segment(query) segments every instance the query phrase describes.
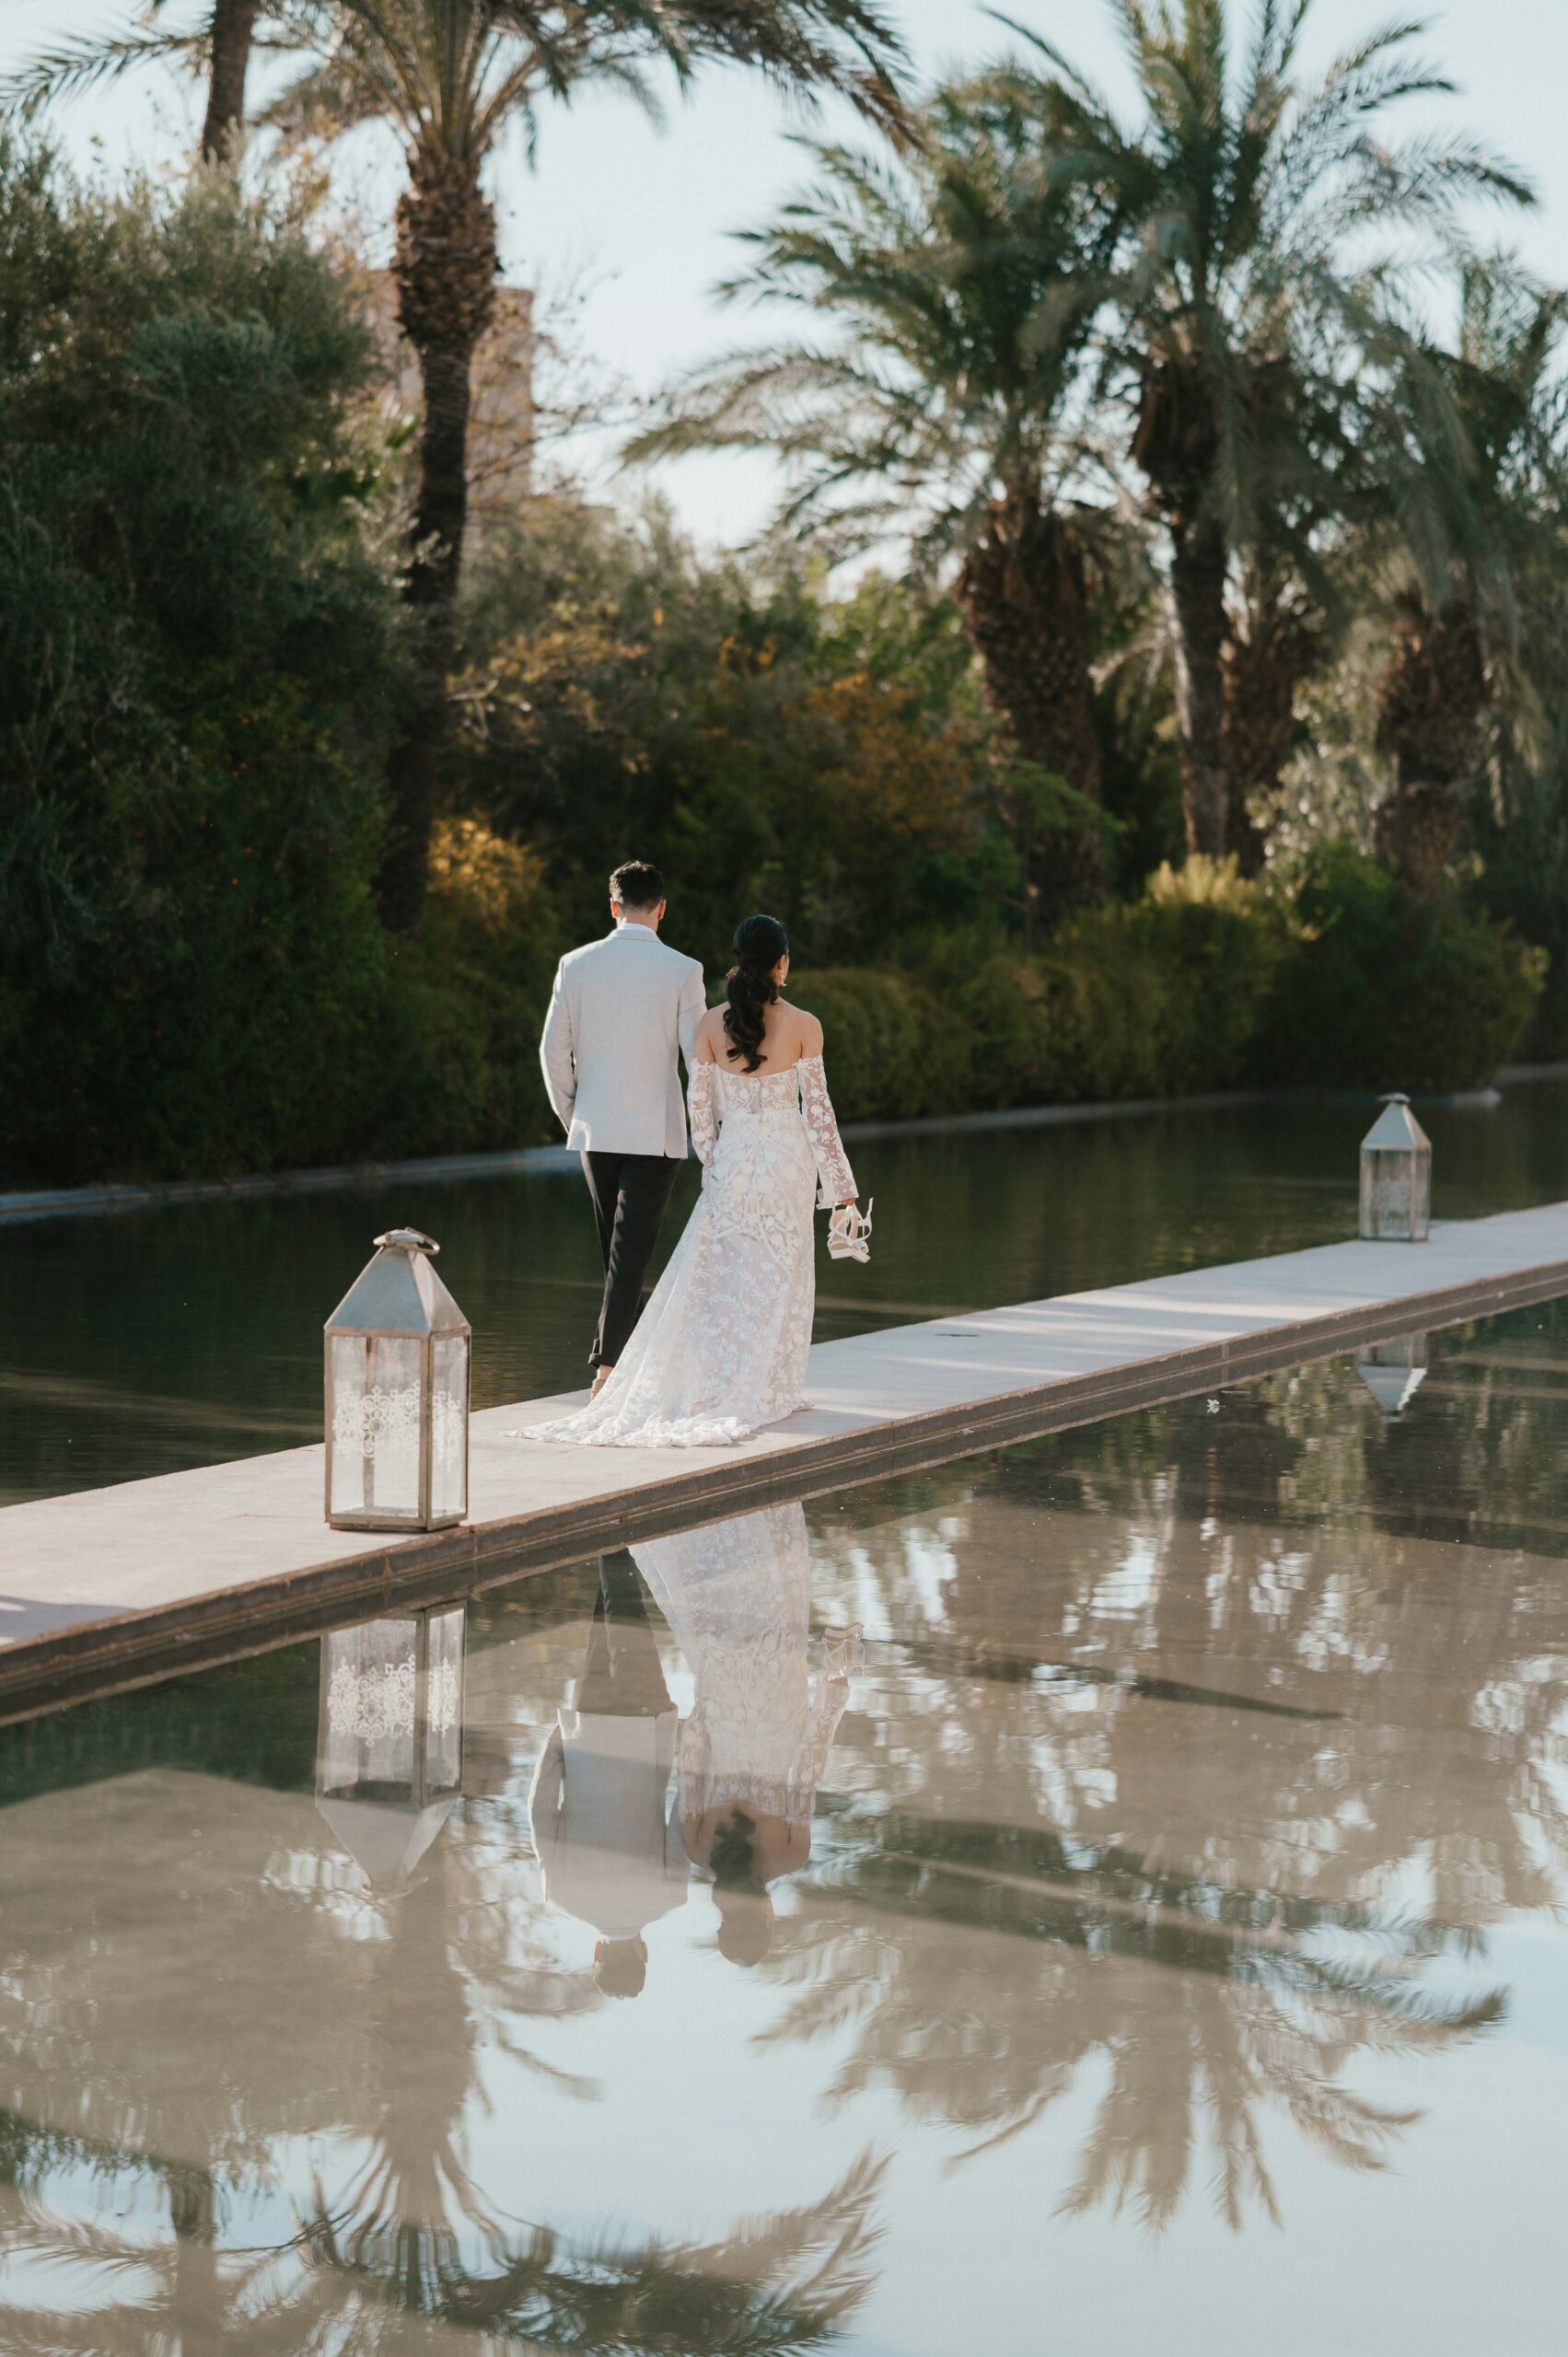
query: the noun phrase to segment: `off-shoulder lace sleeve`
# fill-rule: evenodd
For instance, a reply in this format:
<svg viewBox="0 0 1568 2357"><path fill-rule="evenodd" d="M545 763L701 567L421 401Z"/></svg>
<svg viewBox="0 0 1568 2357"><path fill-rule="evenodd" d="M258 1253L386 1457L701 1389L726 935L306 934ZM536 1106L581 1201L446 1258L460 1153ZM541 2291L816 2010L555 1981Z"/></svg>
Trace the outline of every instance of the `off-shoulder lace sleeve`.
<svg viewBox="0 0 1568 2357"><path fill-rule="evenodd" d="M819 1208L831 1207L857 1197L858 1190L842 1142L828 1089L823 1061L819 1056L800 1059L797 1066L804 1119L816 1160L819 1181Z"/></svg>
<svg viewBox="0 0 1568 2357"><path fill-rule="evenodd" d="M704 1172L711 1164L717 1138L719 1122L714 1078L716 1067L709 1061L698 1061L690 1070L689 1101L691 1140Z"/></svg>

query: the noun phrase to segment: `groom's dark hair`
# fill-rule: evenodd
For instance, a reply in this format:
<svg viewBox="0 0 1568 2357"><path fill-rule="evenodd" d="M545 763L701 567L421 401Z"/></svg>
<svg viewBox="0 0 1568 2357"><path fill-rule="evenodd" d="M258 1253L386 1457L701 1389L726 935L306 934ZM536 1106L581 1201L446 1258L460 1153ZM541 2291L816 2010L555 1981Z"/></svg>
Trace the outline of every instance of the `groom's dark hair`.
<svg viewBox="0 0 1568 2357"><path fill-rule="evenodd" d="M656 908L668 898L662 872L655 865L645 861L633 860L621 863L610 877L610 894L620 905L630 911L639 911Z"/></svg>

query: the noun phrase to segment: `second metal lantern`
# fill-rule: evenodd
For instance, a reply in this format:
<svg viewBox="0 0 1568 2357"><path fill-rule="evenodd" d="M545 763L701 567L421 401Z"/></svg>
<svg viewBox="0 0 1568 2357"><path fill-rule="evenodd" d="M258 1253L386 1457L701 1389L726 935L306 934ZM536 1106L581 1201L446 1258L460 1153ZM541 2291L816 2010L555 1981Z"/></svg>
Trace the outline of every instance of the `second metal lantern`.
<svg viewBox="0 0 1568 2357"><path fill-rule="evenodd" d="M1392 1094L1383 1100L1385 1109L1362 1144L1360 1171L1360 1235L1365 1240L1425 1241L1429 1234L1432 1146L1403 1094Z"/></svg>
<svg viewBox="0 0 1568 2357"><path fill-rule="evenodd" d="M439 1246L418 1231L399 1228L378 1237L377 1253L325 1326L326 1517L331 1527L343 1529L426 1531L460 1523L468 1512L468 1432L471 1328L431 1264Z"/></svg>

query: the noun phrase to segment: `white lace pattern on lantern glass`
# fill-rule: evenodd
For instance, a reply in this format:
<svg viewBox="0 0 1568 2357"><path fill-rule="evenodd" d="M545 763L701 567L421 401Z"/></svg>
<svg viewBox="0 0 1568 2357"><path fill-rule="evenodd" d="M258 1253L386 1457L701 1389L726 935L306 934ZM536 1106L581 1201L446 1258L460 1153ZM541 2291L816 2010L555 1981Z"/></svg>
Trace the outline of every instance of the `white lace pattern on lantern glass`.
<svg viewBox="0 0 1568 2357"><path fill-rule="evenodd" d="M334 1408L334 1440L339 1448L372 1460L383 1447L418 1438L420 1392L417 1383L393 1392L376 1386L353 1398L339 1398Z"/></svg>
<svg viewBox="0 0 1568 2357"><path fill-rule="evenodd" d="M428 1619L427 1685L425 1709L427 1794L433 1796L460 1788L464 1656L466 1628L465 1611L460 1607L443 1612L433 1612Z"/></svg>
<svg viewBox="0 0 1568 2357"><path fill-rule="evenodd" d="M331 1342L333 1476L331 1510L335 1513L371 1512L417 1517L420 1504L420 1392L422 1344L413 1337L333 1336Z"/></svg>
<svg viewBox="0 0 1568 2357"><path fill-rule="evenodd" d="M431 1511L435 1519L464 1515L467 1510L467 1434L470 1346L466 1336L442 1333L434 1339L432 1349L432 1438Z"/></svg>
<svg viewBox="0 0 1568 2357"><path fill-rule="evenodd" d="M414 1791L417 1771L416 1741L424 1714L424 1799L458 1790L460 1784L465 1615L461 1607L426 1615L393 1616L330 1634L323 1640L324 1745L320 1767L322 1791L340 1794L366 1787Z"/></svg>
<svg viewBox="0 0 1568 2357"><path fill-rule="evenodd" d="M419 1622L413 1617L391 1617L330 1633L323 1639L324 1744L319 1772L324 1792L349 1793L367 1785L413 1790Z"/></svg>

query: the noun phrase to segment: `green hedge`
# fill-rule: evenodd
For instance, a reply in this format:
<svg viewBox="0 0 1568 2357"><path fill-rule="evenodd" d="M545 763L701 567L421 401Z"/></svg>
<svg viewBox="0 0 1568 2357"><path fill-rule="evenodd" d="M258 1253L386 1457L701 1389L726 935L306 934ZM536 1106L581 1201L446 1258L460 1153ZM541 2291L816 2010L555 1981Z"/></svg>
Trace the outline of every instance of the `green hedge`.
<svg viewBox="0 0 1568 2357"><path fill-rule="evenodd" d="M30 1012L22 1033L0 983L0 1036L12 1029L11 1071L27 1078L11 1112L10 1178L156 1176L514 1145L557 1138L538 1074L537 1036L562 935L561 917L525 853L470 820L443 829L424 942L399 946L376 927L363 890L322 849L309 891L275 907L263 886L279 873L268 861L224 903L203 935L167 943L164 1004L138 976L139 1007L125 991ZM1248 1085L1461 1087L1489 1079L1528 1026L1546 961L1494 920L1454 906L1421 907L1367 861L1337 850L1320 859L1293 910L1246 888L1203 897L1202 880L1159 879L1143 900L1083 916L1029 959L986 935L950 935L908 970L800 970L791 995L823 1019L835 1101L844 1120L891 1120L1030 1104L1171 1097ZM67 1054L89 1083L84 1098L43 1086ZM221 877L248 875L241 852Z"/></svg>
<svg viewBox="0 0 1568 2357"><path fill-rule="evenodd" d="M796 976L792 995L824 1020L835 1099L844 1119L886 1119L1028 1104L1173 1097L1251 1084L1461 1088L1489 1080L1524 1036L1545 977L1546 958L1493 919L1454 904L1421 905L1368 859L1335 845L1318 861L1294 910L1244 887L1162 877L1139 902L1109 906L1074 922L1032 959L957 936L912 972L809 971Z"/></svg>
<svg viewBox="0 0 1568 2357"><path fill-rule="evenodd" d="M1486 1084L1525 1039L1548 974L1548 954L1519 941L1506 923L1453 901L1418 902L1386 871L1344 845L1329 845L1311 865L1295 906L1298 937L1282 970L1259 1035L1255 1065L1269 1079L1310 1084L1455 1090Z"/></svg>

